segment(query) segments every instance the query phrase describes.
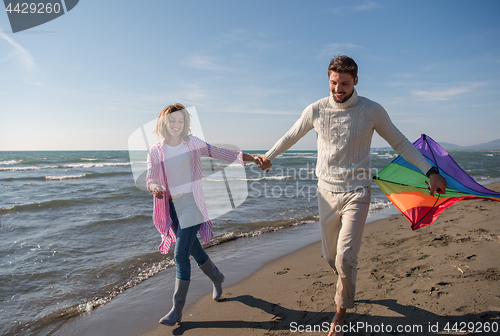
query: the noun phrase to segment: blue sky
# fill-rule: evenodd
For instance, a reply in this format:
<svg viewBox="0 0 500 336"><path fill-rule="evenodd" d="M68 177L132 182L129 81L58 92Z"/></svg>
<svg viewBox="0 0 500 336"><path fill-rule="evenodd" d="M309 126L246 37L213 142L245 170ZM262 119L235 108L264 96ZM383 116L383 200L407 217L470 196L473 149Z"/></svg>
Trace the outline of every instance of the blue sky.
<svg viewBox="0 0 500 336"><path fill-rule="evenodd" d="M117 1L82 0L72 11L50 22L23 32L12 33L6 13L0 12L0 150L82 150L127 149L127 139L134 130L156 118L165 106L177 102L196 107L206 140L215 144L228 143L243 149L268 149L289 129L307 105L329 94L327 71L329 61L336 54L343 53L353 57L359 65L358 93L382 104L398 128L413 142L424 132L436 140L461 145L472 145L500 138L500 2L496 1L229 1L167 1L163 0ZM315 135L312 131L292 149L315 149ZM387 146L380 137L375 136L371 146Z"/></svg>

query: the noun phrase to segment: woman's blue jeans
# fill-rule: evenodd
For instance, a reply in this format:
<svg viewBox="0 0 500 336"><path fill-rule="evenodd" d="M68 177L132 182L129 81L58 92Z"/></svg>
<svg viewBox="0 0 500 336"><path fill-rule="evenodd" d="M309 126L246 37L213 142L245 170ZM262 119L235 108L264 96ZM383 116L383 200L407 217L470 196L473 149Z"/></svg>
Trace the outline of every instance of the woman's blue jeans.
<svg viewBox="0 0 500 336"><path fill-rule="evenodd" d="M174 253L174 259L176 266L176 277L181 280L190 280L191 272L190 256L192 256L199 266L203 265L209 258L198 239L197 234L203 220L203 218L194 200L193 194L189 193L181 196L173 200L169 200L170 215L172 219L172 227L176 235L176 239ZM200 224L191 225L196 222Z"/></svg>

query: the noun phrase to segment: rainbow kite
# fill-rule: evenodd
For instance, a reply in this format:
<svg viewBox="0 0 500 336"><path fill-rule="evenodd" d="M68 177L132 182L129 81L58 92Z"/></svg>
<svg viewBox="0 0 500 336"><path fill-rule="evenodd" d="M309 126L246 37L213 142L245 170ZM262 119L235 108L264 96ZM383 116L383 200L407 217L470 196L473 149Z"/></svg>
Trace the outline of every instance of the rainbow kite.
<svg viewBox="0 0 500 336"><path fill-rule="evenodd" d="M399 156L372 178L389 199L407 219L411 222L413 230L433 223L446 208L459 201L473 199L487 199L500 201L500 193L490 190L479 184L463 170L459 166L454 160L439 144L424 134L413 144L432 165L438 167L440 174L447 179L446 193L431 196L427 183L429 179L417 168Z"/></svg>

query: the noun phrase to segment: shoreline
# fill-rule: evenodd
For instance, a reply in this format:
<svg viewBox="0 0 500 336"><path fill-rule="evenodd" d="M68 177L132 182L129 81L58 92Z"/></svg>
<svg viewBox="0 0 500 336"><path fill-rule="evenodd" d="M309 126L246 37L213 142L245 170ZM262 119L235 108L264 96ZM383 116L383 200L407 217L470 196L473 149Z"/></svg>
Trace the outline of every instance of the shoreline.
<svg viewBox="0 0 500 336"><path fill-rule="evenodd" d="M193 279L182 323L173 327L160 326L157 321L170 309L172 290L168 284L173 282L174 272L167 270L128 290L94 312L71 319L48 334L55 335L132 335L251 335L288 335L299 334L290 331L290 323L307 321L317 326L332 320L335 307L333 300L336 278L321 255L319 225L315 223L304 225L311 235L304 242L300 234L302 246L282 251L263 260L255 254L250 240L242 239L222 245L221 249L208 252L226 276L222 302L215 303L211 298L211 284L193 266ZM460 240L463 248L468 243L478 244L487 233L499 253L499 229L482 227L498 217L499 211L495 209L496 202L480 203L480 209L470 214L468 208L474 208L479 201L460 202L445 211L433 225L412 231L402 215L396 215L370 223L366 226L359 260L358 285L355 309L348 311L346 322L382 323L394 325L402 321L401 315L405 316L404 323L409 325L413 315L418 317L418 323L439 323L453 317L476 321L500 321L500 289L497 281L500 277L499 264L496 260L485 261L486 252L474 253L455 252L457 258L439 259L445 254L452 255L449 248ZM466 279L491 285L493 298L486 304L484 300L474 303L472 296L452 314L450 307L457 302L456 298L445 304L441 302L454 296L456 290L467 290ZM298 227L286 232L269 233L256 239L268 239L259 249L275 248L278 244L287 245L284 235L296 235L291 241L297 241ZM425 249L448 250L435 256L429 252L410 252L408 248L418 246L412 239L425 242ZM238 263L236 270L226 268L237 250L236 257L247 254L253 264ZM456 266L445 266L445 272L436 266L437 262ZM500 183L487 185L494 190L500 190ZM469 226L481 230L466 234ZM466 265L464 274L457 269L461 264ZM487 219L476 217L481 213L488 214ZM240 251L242 243L249 245L245 251ZM475 269L478 263L484 265L483 270ZM465 230L462 234L454 229ZM315 224L319 227L310 231ZM490 254L495 254L489 246Z"/></svg>

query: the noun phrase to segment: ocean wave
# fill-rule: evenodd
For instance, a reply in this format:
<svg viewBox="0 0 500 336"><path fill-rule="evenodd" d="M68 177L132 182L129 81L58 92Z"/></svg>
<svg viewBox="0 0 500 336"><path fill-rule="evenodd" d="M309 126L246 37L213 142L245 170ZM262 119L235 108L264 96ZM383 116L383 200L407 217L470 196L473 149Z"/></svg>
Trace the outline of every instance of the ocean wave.
<svg viewBox="0 0 500 336"><path fill-rule="evenodd" d="M13 209L17 206L14 205L12 206L4 207L0 208L0 213L2 213L2 211L8 211Z"/></svg>
<svg viewBox="0 0 500 336"><path fill-rule="evenodd" d="M85 177L85 179L99 178L104 177L109 177L121 175L130 175L130 172L107 172L105 173L89 173L76 175L48 176L42 175L44 176L21 177L16 177L0 178L0 181L7 182L13 181L30 180L38 180L43 181L56 180L60 180L72 178L81 178Z"/></svg>
<svg viewBox="0 0 500 336"><path fill-rule="evenodd" d="M315 155L316 153L317 152L313 151L297 152L289 151L291 152L286 152L281 155L284 157L289 157L287 156L296 157L301 157L309 155Z"/></svg>
<svg viewBox="0 0 500 336"><path fill-rule="evenodd" d="M398 154L394 154L390 153L378 154L377 152L376 158L383 159L390 159L395 158L399 155Z"/></svg>
<svg viewBox="0 0 500 336"><path fill-rule="evenodd" d="M234 162L228 163L230 162L213 162L213 166L216 168L223 167L223 168L230 167L242 167L240 163Z"/></svg>
<svg viewBox="0 0 500 336"><path fill-rule="evenodd" d="M19 164L22 165L31 165L36 164L47 163L46 158L42 158L41 160L20 160Z"/></svg>
<svg viewBox="0 0 500 336"><path fill-rule="evenodd" d="M49 208L61 207L73 205L79 202L75 200L52 200L44 202L36 203L32 203L28 204L16 205L5 207L0 208L0 214L6 214L16 212L36 210L44 209Z"/></svg>
<svg viewBox="0 0 500 336"><path fill-rule="evenodd" d="M104 226L108 227L112 225L118 224L119 225L126 225L130 224L131 225L143 222L150 222L151 220L151 215L138 215L130 217L124 218L110 219L97 221L93 222L86 226L85 226L84 230L92 229L96 230Z"/></svg>
<svg viewBox="0 0 500 336"><path fill-rule="evenodd" d="M262 177L264 178L262 179L267 180L285 180L291 178L296 178L296 176L292 175L274 175L272 176L266 175Z"/></svg>
<svg viewBox="0 0 500 336"><path fill-rule="evenodd" d="M21 160L9 160L7 161L0 161L0 165L13 165L17 164L21 162Z"/></svg>
<svg viewBox="0 0 500 336"><path fill-rule="evenodd" d="M375 211L384 209L390 206L391 206L392 203L390 202L386 202L380 201L378 202L374 202L370 203L369 211Z"/></svg>
<svg viewBox="0 0 500 336"><path fill-rule="evenodd" d="M116 166L130 166L130 162L105 162L103 163L80 163L64 164L57 166L60 168L98 168Z"/></svg>
<svg viewBox="0 0 500 336"><path fill-rule="evenodd" d="M51 166L36 166L18 167L20 166L12 167L0 167L0 171L27 171L32 170L49 169L58 168L58 166L57 165L53 165Z"/></svg>
<svg viewBox="0 0 500 336"><path fill-rule="evenodd" d="M52 210L60 208L64 208L74 206L81 206L85 205L100 204L109 201L109 202L120 199L130 197L129 195L125 194L115 194L110 196L97 198L95 197L89 197L81 198L52 200L33 203L25 204L19 204L11 206L5 207L0 207L0 215L5 214L29 211L34 211L50 209Z"/></svg>
<svg viewBox="0 0 500 336"><path fill-rule="evenodd" d="M100 159L96 158L82 158L79 160L86 161L96 161Z"/></svg>
<svg viewBox="0 0 500 336"><path fill-rule="evenodd" d="M306 155L302 155L300 156L283 156L279 157L280 160L284 160L299 159L317 159L317 156Z"/></svg>
<svg viewBox="0 0 500 336"><path fill-rule="evenodd" d="M104 167L123 166L130 166L130 162L104 162L102 163L72 163L55 165L35 166L26 166L4 167L0 167L0 171L21 171L38 170L44 169L67 168L100 168Z"/></svg>
<svg viewBox="0 0 500 336"><path fill-rule="evenodd" d="M80 174L78 175L74 175L56 176L45 176L45 179L48 180L56 180L73 179L82 178L86 176L86 174Z"/></svg>

